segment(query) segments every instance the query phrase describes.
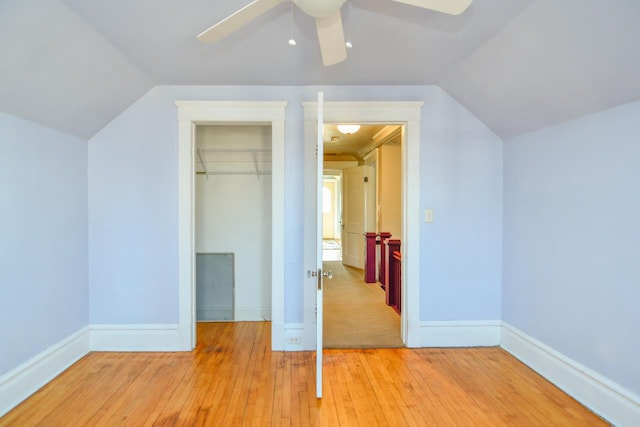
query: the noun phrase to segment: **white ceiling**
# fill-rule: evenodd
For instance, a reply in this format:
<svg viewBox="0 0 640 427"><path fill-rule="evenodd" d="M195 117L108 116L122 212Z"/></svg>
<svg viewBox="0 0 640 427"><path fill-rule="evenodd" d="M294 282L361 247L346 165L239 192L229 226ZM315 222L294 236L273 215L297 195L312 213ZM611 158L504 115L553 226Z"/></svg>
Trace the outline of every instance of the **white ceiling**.
<svg viewBox="0 0 640 427"><path fill-rule="evenodd" d="M91 136L155 84L362 85L437 84L473 112L501 137L507 138L640 98L640 0L476 0L461 16L448 16L386 0L350 0L343 8L343 18L353 45L346 62L330 67L322 66L313 20L296 9L294 31L297 47L288 46L290 22L289 4L280 5L216 45L203 44L194 39L197 34L249 2L239 0L0 0L0 110L84 137Z"/></svg>

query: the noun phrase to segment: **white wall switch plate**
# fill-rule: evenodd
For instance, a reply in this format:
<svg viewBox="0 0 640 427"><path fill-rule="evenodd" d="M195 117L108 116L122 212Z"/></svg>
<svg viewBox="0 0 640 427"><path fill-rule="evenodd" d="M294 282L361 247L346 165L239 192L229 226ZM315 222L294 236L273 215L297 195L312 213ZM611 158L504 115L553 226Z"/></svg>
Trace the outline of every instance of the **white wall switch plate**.
<svg viewBox="0 0 640 427"><path fill-rule="evenodd" d="M433 221L433 209L425 209L424 216L424 222L427 223L432 223Z"/></svg>

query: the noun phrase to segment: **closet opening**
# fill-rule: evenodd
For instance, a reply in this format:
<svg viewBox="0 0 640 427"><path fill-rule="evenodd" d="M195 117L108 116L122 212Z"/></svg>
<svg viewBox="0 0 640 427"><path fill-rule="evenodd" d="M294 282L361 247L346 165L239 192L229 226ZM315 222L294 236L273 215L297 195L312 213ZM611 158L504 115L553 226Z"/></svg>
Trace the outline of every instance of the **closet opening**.
<svg viewBox="0 0 640 427"><path fill-rule="evenodd" d="M194 159L194 193L195 205L194 220L196 288L195 297L196 321L201 322L226 321L270 321L272 310L272 158L272 130L270 125L214 125L196 125Z"/></svg>

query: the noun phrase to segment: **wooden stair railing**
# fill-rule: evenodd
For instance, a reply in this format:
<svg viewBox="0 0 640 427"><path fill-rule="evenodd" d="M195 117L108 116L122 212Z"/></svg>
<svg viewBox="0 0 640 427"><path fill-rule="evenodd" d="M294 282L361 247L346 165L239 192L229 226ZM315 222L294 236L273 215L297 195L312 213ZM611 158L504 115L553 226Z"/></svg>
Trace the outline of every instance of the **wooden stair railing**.
<svg viewBox="0 0 640 427"><path fill-rule="evenodd" d="M378 233L368 232L365 235L365 260L364 279L365 283L375 283L377 280L385 291L385 302L399 313L401 312L402 273L402 256L400 251L401 241L398 239L390 239L392 233L384 232Z"/></svg>
<svg viewBox="0 0 640 427"><path fill-rule="evenodd" d="M401 313L401 309L402 273L402 257L400 252L394 251L392 256L393 284L393 289L391 290L393 293L393 303L391 306L399 313Z"/></svg>
<svg viewBox="0 0 640 427"><path fill-rule="evenodd" d="M366 232L365 235L365 260L364 279L365 283L374 283L377 281L376 274L376 265L377 247L376 249L378 233L372 232Z"/></svg>
<svg viewBox="0 0 640 427"><path fill-rule="evenodd" d="M386 288L387 278L387 270L388 260L387 256L388 250L388 241L393 234L386 232L379 233L380 239L380 244L379 271L379 282L383 290Z"/></svg>
<svg viewBox="0 0 640 427"><path fill-rule="evenodd" d="M386 264L386 285L385 290L386 304L392 307L400 313L401 305L400 301L401 291L401 253L400 251L401 241L397 239L387 239Z"/></svg>

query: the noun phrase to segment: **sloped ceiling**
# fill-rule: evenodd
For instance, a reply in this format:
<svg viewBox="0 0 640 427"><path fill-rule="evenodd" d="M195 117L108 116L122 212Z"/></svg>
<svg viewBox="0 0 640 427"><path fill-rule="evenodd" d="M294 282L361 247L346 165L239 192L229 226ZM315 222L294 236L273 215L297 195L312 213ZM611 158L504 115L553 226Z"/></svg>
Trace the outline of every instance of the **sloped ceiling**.
<svg viewBox="0 0 640 427"><path fill-rule="evenodd" d="M90 137L129 105L152 87L154 82L133 64L105 38L101 36L83 19L56 1L14 0L0 1L0 110L60 130L83 137Z"/></svg>
<svg viewBox="0 0 640 427"><path fill-rule="evenodd" d="M350 0L343 8L343 19L353 47L346 62L330 67L322 67L313 20L295 9L293 34L298 43L294 48L286 44L290 36L290 5L284 3L215 45L202 44L195 39L196 34L247 4L250 0L0 0L0 110L61 130L89 138L155 84L359 85L436 84L451 94L502 137L507 138L640 98L639 2L635 0L476 0L461 16L448 16L386 0Z"/></svg>

